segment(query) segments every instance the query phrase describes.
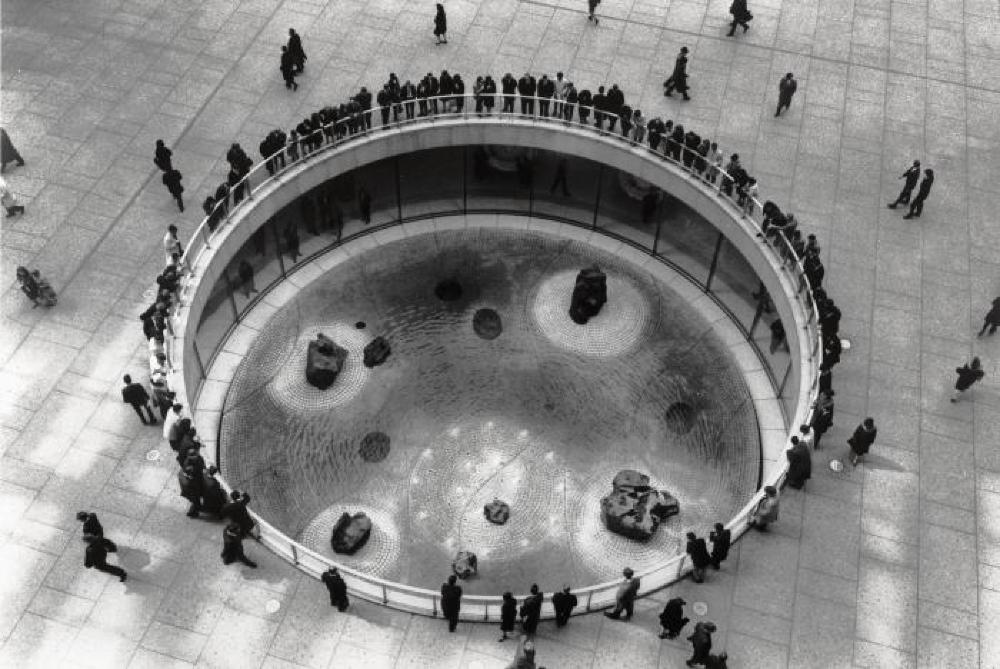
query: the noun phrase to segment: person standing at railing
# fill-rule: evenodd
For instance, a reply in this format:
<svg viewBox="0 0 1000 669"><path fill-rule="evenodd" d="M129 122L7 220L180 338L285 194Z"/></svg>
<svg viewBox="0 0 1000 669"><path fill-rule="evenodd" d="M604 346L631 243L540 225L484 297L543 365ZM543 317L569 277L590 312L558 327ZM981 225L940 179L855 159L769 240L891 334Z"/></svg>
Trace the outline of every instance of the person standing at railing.
<svg viewBox="0 0 1000 669"><path fill-rule="evenodd" d="M605 97L605 107L609 123L608 130L614 133L616 124L620 116L621 110L625 102L624 95L617 84L613 84L611 88L607 93Z"/></svg>
<svg viewBox="0 0 1000 669"><path fill-rule="evenodd" d="M557 627L564 627L571 616L573 609L578 605L578 600L576 596L571 593L571 587L568 585L564 585L563 590L552 595L552 601L555 612L555 620Z"/></svg>
<svg viewBox="0 0 1000 669"><path fill-rule="evenodd" d="M339 573L336 567L331 566L327 571L322 574L321 579L327 588L330 598L331 606L336 606L339 612L343 612L349 607L349 601L346 583Z"/></svg>
<svg viewBox="0 0 1000 669"><path fill-rule="evenodd" d="M607 617L617 621L624 610L626 623L631 619L633 612L634 604L640 585L640 579L634 576L634 571L630 568L626 567L623 571L623 576L625 580L620 584L616 593L616 604L614 610L603 614Z"/></svg>
<svg viewBox="0 0 1000 669"><path fill-rule="evenodd" d="M813 405L814 412L811 426L814 437L813 447L817 451L820 447L820 441L822 437L833 424L834 410L834 391L830 390L826 391L821 391Z"/></svg>
<svg viewBox="0 0 1000 669"><path fill-rule="evenodd" d="M628 139L630 136L632 127L633 109L627 104L622 104L619 110L619 117L621 124L621 133L622 137Z"/></svg>
<svg viewBox="0 0 1000 669"><path fill-rule="evenodd" d="M407 120L412 120L414 116L415 101L417 97L417 88L413 85L411 81L407 79L400 89L400 99L402 100Z"/></svg>
<svg viewBox="0 0 1000 669"><path fill-rule="evenodd" d="M716 522L713 531L710 532L709 538L712 542L711 563L714 569L719 570L722 562L728 558L731 544L731 534L730 530L726 529L723 524Z"/></svg>
<svg viewBox="0 0 1000 669"><path fill-rule="evenodd" d="M488 113L491 114L495 103L495 98L497 91L496 83L491 75L487 75L484 82L484 104Z"/></svg>
<svg viewBox="0 0 1000 669"><path fill-rule="evenodd" d="M593 107L595 119L594 127L603 133L603 126L607 105L607 98L604 86L599 86L597 93L593 97Z"/></svg>
<svg viewBox="0 0 1000 669"><path fill-rule="evenodd" d="M460 74L455 74L453 77L453 89L455 108L455 112L460 114L464 111L465 94L466 90L464 82Z"/></svg>
<svg viewBox="0 0 1000 669"><path fill-rule="evenodd" d="M429 74L420 81L416 87L416 94L419 104L419 116L421 117L426 116L429 112L429 104L428 104L430 85L429 84Z"/></svg>
<svg viewBox="0 0 1000 669"><path fill-rule="evenodd" d="M440 93L440 86L438 78L434 76L430 71L427 75L428 91L427 89L430 109L435 115L439 113L439 105L437 97Z"/></svg>
<svg viewBox="0 0 1000 669"><path fill-rule="evenodd" d="M380 108L381 118L381 123L383 128L389 125L392 97L389 89L389 85L387 82L377 94L376 101Z"/></svg>
<svg viewBox="0 0 1000 669"><path fill-rule="evenodd" d="M502 642L510 638L509 633L513 632L517 616L517 603L511 592L507 591L502 595L501 614L501 621L500 626L502 635L498 642Z"/></svg>
<svg viewBox="0 0 1000 669"><path fill-rule="evenodd" d="M228 565L235 561L238 561L252 568L257 568L257 564L246 556L242 544L243 535L239 525L234 522L230 522L225 528L223 534L223 548L220 556L224 564Z"/></svg>
<svg viewBox="0 0 1000 669"><path fill-rule="evenodd" d="M461 586L457 585L457 576L453 574L448 577L448 581L441 586L441 604L442 614L448 622L449 632L455 633L457 625L461 606L462 590Z"/></svg>
<svg viewBox="0 0 1000 669"><path fill-rule="evenodd" d="M786 458L788 462L788 472L786 478L786 483L791 487L795 489L802 489L806 482L811 476L812 466L811 453L806 443L799 439L797 435L790 438L792 446L786 450Z"/></svg>
<svg viewBox="0 0 1000 669"><path fill-rule="evenodd" d="M686 552L690 559L692 564L692 580L696 583L703 583L706 569L711 563L711 557L708 551L704 538L699 537L693 532L689 531L686 535L687 540L686 547Z"/></svg>
<svg viewBox="0 0 1000 669"><path fill-rule="evenodd" d="M644 118L640 109L635 109L633 113L632 122L632 130L631 139L637 143L641 144L645 141L646 127L647 120Z"/></svg>
<svg viewBox="0 0 1000 669"><path fill-rule="evenodd" d="M388 83L393 115L393 121L398 123L402 112L401 97L401 86L398 78L395 73L390 73Z"/></svg>
<svg viewBox="0 0 1000 669"><path fill-rule="evenodd" d="M585 89L580 90L578 97L578 110L579 120L581 124L586 125L589 121L589 117L592 107L592 95L589 89L583 88Z"/></svg>
<svg viewBox="0 0 1000 669"><path fill-rule="evenodd" d="M355 97L355 101L359 105L363 122L362 130L371 130L372 126L372 94L363 86Z"/></svg>
<svg viewBox="0 0 1000 669"><path fill-rule="evenodd" d="M893 210L900 204L909 205L912 192L917 185L920 175L920 160L914 160L912 165L898 178L905 179L903 187L896 200L886 206Z"/></svg>
<svg viewBox="0 0 1000 669"><path fill-rule="evenodd" d="M777 521L779 513L779 498L777 489L772 486L765 486L764 490L765 494L752 513L748 523L749 527L757 529L761 531L766 531L771 523Z"/></svg>
<svg viewBox="0 0 1000 669"><path fill-rule="evenodd" d="M483 76L478 76L473 87L473 95L475 103L475 110L476 114L481 116L483 111L484 105L483 93L485 88L485 81Z"/></svg>
<svg viewBox="0 0 1000 669"><path fill-rule="evenodd" d="M579 100L579 95L575 86L572 82L567 82L567 87L563 105L563 117L566 122L572 122L574 109Z"/></svg>
<svg viewBox="0 0 1000 669"><path fill-rule="evenodd" d="M521 626L523 631L526 635L535 635L540 618L542 605L544 600L544 596L541 592L537 584L532 584L529 596L526 597L521 606L520 611Z"/></svg>
<svg viewBox="0 0 1000 669"><path fill-rule="evenodd" d="M514 113L515 94L518 88L518 82L509 71L501 78L501 87L503 95L503 99L502 112L507 113Z"/></svg>
<svg viewBox="0 0 1000 669"><path fill-rule="evenodd" d="M439 78L439 93L441 97L442 113L448 113L452 105L453 83L453 79L446 69L442 71Z"/></svg>
<svg viewBox="0 0 1000 669"><path fill-rule="evenodd" d="M434 34L437 39L436 44L446 44L447 20L443 4L439 3L436 6L436 14L434 20Z"/></svg>
<svg viewBox="0 0 1000 669"><path fill-rule="evenodd" d="M547 74L543 74L537 85L537 94L539 98L539 116L546 118L549 116L550 106L550 100L555 96L555 84L552 80L548 78Z"/></svg>
<svg viewBox="0 0 1000 669"><path fill-rule="evenodd" d="M556 74L554 95L553 114L554 117L564 118L563 103L567 96L570 85L569 81L564 79L564 75L561 71Z"/></svg>
<svg viewBox="0 0 1000 669"><path fill-rule="evenodd" d="M518 91L521 97L521 115L534 115L534 99L537 89L537 84L536 79L527 72L526 72L518 82Z"/></svg>

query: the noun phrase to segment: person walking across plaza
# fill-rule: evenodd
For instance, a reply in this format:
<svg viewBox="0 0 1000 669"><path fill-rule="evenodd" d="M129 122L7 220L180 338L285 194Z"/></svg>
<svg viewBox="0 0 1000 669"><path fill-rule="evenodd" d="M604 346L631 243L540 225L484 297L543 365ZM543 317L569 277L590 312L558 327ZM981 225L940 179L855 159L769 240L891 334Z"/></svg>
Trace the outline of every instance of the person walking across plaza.
<svg viewBox="0 0 1000 669"><path fill-rule="evenodd" d="M336 567L330 567L327 571L322 574L321 579L325 585L329 593L331 606L336 606L339 612L343 612L349 607L349 601L346 583L339 573Z"/></svg>
<svg viewBox="0 0 1000 669"><path fill-rule="evenodd" d="M154 158L153 162L161 171L166 172L172 169L172 164L171 160L172 156L172 151L166 147L162 139L157 139L155 145Z"/></svg>
<svg viewBox="0 0 1000 669"><path fill-rule="evenodd" d="M295 69L294 60L286 45L281 46L281 53L279 69L280 69L286 89L297 90L298 85L295 81Z"/></svg>
<svg viewBox="0 0 1000 669"><path fill-rule="evenodd" d="M980 337L989 330L988 334L992 335L996 333L998 327L1000 327L1000 296L993 300L991 308L984 317L983 325L976 337Z"/></svg>
<svg viewBox="0 0 1000 669"><path fill-rule="evenodd" d="M904 179L904 185L896 200L886 206L889 208L894 209L901 204L905 205L909 204L912 192L917 185L921 172L919 160L914 160L913 164L898 178Z"/></svg>
<svg viewBox="0 0 1000 669"><path fill-rule="evenodd" d="M457 576L453 574L448 577L448 581L441 586L441 606L442 614L448 622L449 632L455 632L458 622L461 605L462 591L461 586L457 585Z"/></svg>
<svg viewBox="0 0 1000 669"><path fill-rule="evenodd" d="M872 418L868 417L857 427L848 442L851 450L850 458L852 465L856 466L860 458L867 454L877 438L877 430Z"/></svg>
<svg viewBox="0 0 1000 669"><path fill-rule="evenodd" d="M520 609L520 616L522 629L525 634L534 635L537 629L540 618L542 605L544 600L544 596L541 592L537 584L532 584L529 596L525 598Z"/></svg>
<svg viewBox="0 0 1000 669"><path fill-rule="evenodd" d="M696 623L693 634L687 638L692 644L692 657L686 661L686 665L690 667L700 664L705 665L709 660L709 654L711 650L712 644L711 634L717 630L716 625L710 621L704 621Z"/></svg>
<svg viewBox="0 0 1000 669"><path fill-rule="evenodd" d="M721 523L714 523L714 529L710 533L709 538L712 542L711 563L714 569L719 570L722 562L728 558L731 544L731 532Z"/></svg>
<svg viewBox="0 0 1000 669"><path fill-rule="evenodd" d="M958 402L964 392L970 388L977 382L981 381L984 376L984 372L979 357L973 357L970 363L965 364L962 367L956 368L957 378L955 385L955 395L949 400L953 403Z"/></svg>
<svg viewBox="0 0 1000 669"><path fill-rule="evenodd" d="M502 595L501 614L501 621L500 626L502 635L498 642L502 642L510 638L509 634L513 632L517 616L517 601L509 590Z"/></svg>
<svg viewBox="0 0 1000 669"><path fill-rule="evenodd" d="M223 534L223 549L220 555L224 564L228 565L236 561L238 561L252 568L257 568L258 564L251 560L245 555L242 543L243 537L240 526L235 522L229 522L225 528Z"/></svg>
<svg viewBox="0 0 1000 669"><path fill-rule="evenodd" d="M562 627L566 625L574 609L578 603L577 597L571 593L571 589L569 585L565 585L561 592L557 592L552 595L552 601L555 612L555 620L557 627Z"/></svg>
<svg viewBox="0 0 1000 669"><path fill-rule="evenodd" d="M522 635L520 639L512 661L504 669L537 669L535 662L535 646L533 641L526 635Z"/></svg>
<svg viewBox="0 0 1000 669"><path fill-rule="evenodd" d="M437 39L436 45L437 44L447 43L446 33L447 31L447 20L445 11L443 5L440 3L436 3L436 14L434 18L434 34Z"/></svg>
<svg viewBox="0 0 1000 669"><path fill-rule="evenodd" d="M5 130L6 129L0 128L0 172L4 170L9 162L16 162L18 166L24 166L25 162L22 157L14 146Z"/></svg>
<svg viewBox="0 0 1000 669"><path fill-rule="evenodd" d="M150 397L144 386L138 382L133 382L130 375L124 375L123 380L124 385L121 391L123 402L130 405L138 415L141 421L145 425L156 425L157 421L149 404ZM148 421L143 413L143 409L148 415Z"/></svg>
<svg viewBox="0 0 1000 669"><path fill-rule="evenodd" d="M910 205L909 213L902 218L906 219L918 218L922 213L923 205L929 194L934 181L934 174L932 169L926 169L924 172L924 177L920 183L917 195L913 200Z"/></svg>
<svg viewBox="0 0 1000 669"><path fill-rule="evenodd" d="M87 568L95 568L100 571L114 575L119 577L120 582L125 582L127 578L127 574L125 570L120 567L108 564L107 560L108 552L117 552L117 547L110 540L100 537L89 542L85 551L85 557L84 566Z"/></svg>
<svg viewBox="0 0 1000 669"><path fill-rule="evenodd" d="M622 612L626 614L624 619L627 623L631 618L633 613L634 604L640 585L640 579L634 576L634 571L630 568L626 567L623 571L624 580L619 586L616 593L616 604L614 610L603 614L607 617L616 620L618 620Z"/></svg>
<svg viewBox="0 0 1000 669"><path fill-rule="evenodd" d="M182 183L182 175L178 170L171 168L162 174L162 182L167 188L172 197L174 198L181 212L184 212L184 204L182 198L182 194L184 190Z"/></svg>
<svg viewBox="0 0 1000 669"><path fill-rule="evenodd" d="M738 25L742 26L745 34L749 28L749 22L754 17L748 9L746 0L733 0L731 5L729 11L733 18L727 36L734 36L736 27Z"/></svg>
<svg viewBox="0 0 1000 669"><path fill-rule="evenodd" d="M594 22L595 26L599 24L599 20L596 14L596 10L601 1L602 0L587 0L588 4L588 21Z"/></svg>
<svg viewBox="0 0 1000 669"><path fill-rule="evenodd" d="M793 73L789 72L785 76L779 83L779 96L777 108L774 116L778 117L783 109L789 109L793 97L797 89L797 82L794 78Z"/></svg>
<svg viewBox="0 0 1000 669"><path fill-rule="evenodd" d="M82 530L82 539L87 542L91 542L100 539L104 537L103 527L95 513L84 511L79 511L76 515L77 520L83 523Z"/></svg>
<svg viewBox="0 0 1000 669"><path fill-rule="evenodd" d="M307 58L303 48L301 38L295 30L290 28L287 48L295 74L300 74L304 72L304 65Z"/></svg>
<svg viewBox="0 0 1000 669"><path fill-rule="evenodd" d="M779 498L777 489L772 486L765 486L764 490L765 494L754 510L748 523L750 527L763 531L767 530L769 525L778 519L779 511Z"/></svg>
<svg viewBox="0 0 1000 669"><path fill-rule="evenodd" d="M690 557L692 565L692 579L696 583L703 583L706 569L712 562L704 538L700 538L693 532L689 531L686 535L687 540L686 547L686 553Z"/></svg>
<svg viewBox="0 0 1000 669"><path fill-rule="evenodd" d="M683 100L691 100L687 92L689 89L687 82L687 74L686 70L688 62L688 48L683 45L675 61L675 65L672 74L664 83L664 96L670 97L675 89L683 94Z"/></svg>
<svg viewBox="0 0 1000 669"><path fill-rule="evenodd" d="M676 638L685 625L689 622L689 618L683 616L683 606L687 603L684 599L676 596L668 601L659 616L659 621L662 628L658 638L665 639L672 639Z"/></svg>

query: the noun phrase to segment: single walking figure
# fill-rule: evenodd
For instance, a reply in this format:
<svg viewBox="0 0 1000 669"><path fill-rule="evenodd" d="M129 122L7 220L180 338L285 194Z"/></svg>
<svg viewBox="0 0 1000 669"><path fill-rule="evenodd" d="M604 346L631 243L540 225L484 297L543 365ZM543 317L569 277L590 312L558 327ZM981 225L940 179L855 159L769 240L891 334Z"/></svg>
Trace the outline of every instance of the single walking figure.
<svg viewBox="0 0 1000 669"><path fill-rule="evenodd" d="M860 458L867 454L871 446L875 442L877 435L877 430L872 418L868 416L855 430L848 442L851 449L851 453L850 457L852 465L856 466Z"/></svg>
<svg viewBox="0 0 1000 669"><path fill-rule="evenodd" d="M77 520L83 523L82 532L82 537L84 541L89 542L103 538L104 535L103 528L95 513L84 511L79 511L76 515Z"/></svg>
<svg viewBox="0 0 1000 669"><path fill-rule="evenodd" d="M157 421L149 404L150 396L143 385L132 381L130 375L124 375L123 379L124 385L121 392L122 392L123 403L129 404L138 415L141 421L145 425L156 425ZM148 421L143 414L143 408L148 415Z"/></svg>
<svg viewBox="0 0 1000 669"><path fill-rule="evenodd" d="M953 403L958 402L964 392L977 382L981 381L984 376L984 372L979 357L974 357L970 362L956 369L957 377L955 385L955 395L949 400Z"/></svg>
<svg viewBox="0 0 1000 669"><path fill-rule="evenodd" d="M185 211L182 198L182 194L184 190L182 183L182 175L178 170L171 168L162 174L162 182L167 188L171 195L175 200L181 212Z"/></svg>
<svg viewBox="0 0 1000 669"><path fill-rule="evenodd" d="M754 17L748 9L746 0L733 0L729 12L733 17L730 28L727 36L733 36L737 25L743 26L744 34L749 30L749 22Z"/></svg>
<svg viewBox="0 0 1000 669"><path fill-rule="evenodd" d="M672 74L664 83L664 96L670 97L675 89L682 93L684 100L691 100L687 93L689 89L687 82L687 76L686 69L688 61L687 55L688 49L685 45L681 49L675 61L675 65Z"/></svg>
<svg viewBox="0 0 1000 669"><path fill-rule="evenodd" d="M596 9L599 4L601 0L588 0L588 21L592 21L595 25L595 26L599 24L599 20L596 14Z"/></svg>
<svg viewBox="0 0 1000 669"><path fill-rule="evenodd" d="M984 317L983 327L982 327L977 336L981 336L989 330L988 334L991 335L995 334L1000 323L1000 297L993 300L991 309Z"/></svg>
<svg viewBox="0 0 1000 669"><path fill-rule="evenodd" d="M793 73L789 72L785 76L779 83L779 98L777 108L774 116L778 117L783 109L789 109L792 98L797 89L797 82L794 78Z"/></svg>
<svg viewBox="0 0 1000 669"><path fill-rule="evenodd" d="M906 219L910 219L918 217L922 214L923 204L929 194L934 181L934 174L932 169L926 169L924 172L924 177L920 183L917 195L913 200L910 205L909 213L902 218Z"/></svg>
<svg viewBox="0 0 1000 669"><path fill-rule="evenodd" d="M282 74L286 89L297 90L298 85L295 81L295 69L294 60L286 45L281 46L281 55L279 68Z"/></svg>
<svg viewBox="0 0 1000 669"><path fill-rule="evenodd" d="M626 567L623 571L623 576L625 580L620 584L616 593L616 604L614 610L603 614L617 621L624 610L625 616L624 620L628 622L632 616L633 612L634 604L640 585L640 579L634 576L634 571L630 568Z"/></svg>
<svg viewBox="0 0 1000 669"><path fill-rule="evenodd" d="M887 205L888 208L894 209L900 204L909 204L911 195L918 182L920 175L920 160L915 160L911 166L898 178L905 179L903 188L895 201Z"/></svg>
<svg viewBox="0 0 1000 669"><path fill-rule="evenodd" d="M166 172L172 169L171 156L172 158L172 151L166 147L162 139L158 139L155 144L154 163L161 171Z"/></svg>
<svg viewBox="0 0 1000 669"><path fill-rule="evenodd" d="M437 44L447 43L446 33L447 31L447 20L445 11L443 6L441 3L437 3L436 8L436 14L434 18L434 34L437 39L436 45Z"/></svg>
<svg viewBox="0 0 1000 669"><path fill-rule="evenodd" d="M290 28L289 31L289 38L287 47L290 58L295 74L301 74L304 70L304 65L307 58L302 45L301 38L295 30Z"/></svg>
<svg viewBox="0 0 1000 669"><path fill-rule="evenodd" d="M659 638L664 639L671 639L676 638L685 625L689 622L689 618L683 616L683 607L687 602L681 597L676 597L669 600L660 614L659 619L662 629L659 634Z"/></svg>
<svg viewBox="0 0 1000 669"><path fill-rule="evenodd" d="M322 582L326 585L329 593L331 606L336 606L339 612L343 612L348 608L349 604L346 584L335 567L330 567L330 569L323 573L321 577Z"/></svg>

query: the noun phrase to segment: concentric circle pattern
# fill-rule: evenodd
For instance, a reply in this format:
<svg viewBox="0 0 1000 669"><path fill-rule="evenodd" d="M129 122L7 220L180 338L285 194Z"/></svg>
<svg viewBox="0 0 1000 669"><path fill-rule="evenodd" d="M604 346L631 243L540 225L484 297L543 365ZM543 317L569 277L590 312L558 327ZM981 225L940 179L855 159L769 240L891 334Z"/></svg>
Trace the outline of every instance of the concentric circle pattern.
<svg viewBox="0 0 1000 669"><path fill-rule="evenodd" d="M539 285L532 304L531 312L535 323L543 335L557 345L588 356L599 357L611 357L623 355L631 350L638 344L648 323L651 306L647 298L624 277L613 272L608 273L607 280L608 301L602 308L599 314L583 325L576 324L569 316L570 297L573 291L578 271L569 270L557 273L545 279Z"/></svg>
<svg viewBox="0 0 1000 669"><path fill-rule="evenodd" d="M401 583L437 588L459 549L477 553L480 573L462 584L469 594L522 589L534 581L548 591L567 581L580 585L614 579L626 563L640 570L663 562L676 552L684 532L732 516L755 487L760 455L753 405L742 379L708 324L656 278L595 247L535 232L491 229L464 229L410 237L352 256L313 282L270 318L235 374L223 412L220 433L221 458L227 481L253 495L255 509L274 526L340 563ZM627 468L641 471L680 500L681 514L667 520L649 543L631 541L605 530L599 508L617 471ZM321 331L350 352L333 386L323 392L305 383L306 344ZM580 327L567 314L577 272L596 263L608 276L608 301L599 315ZM344 511L367 513L375 525L370 541L353 556L334 555L328 540L335 521ZM391 358L373 370L363 367L363 347L376 336L385 336L392 346ZM476 311L491 308L502 318L502 335L483 340L472 327ZM501 526L487 522L482 507L496 497L510 504L510 520ZM451 276L462 283L462 299L444 302L434 292L438 282Z"/></svg>

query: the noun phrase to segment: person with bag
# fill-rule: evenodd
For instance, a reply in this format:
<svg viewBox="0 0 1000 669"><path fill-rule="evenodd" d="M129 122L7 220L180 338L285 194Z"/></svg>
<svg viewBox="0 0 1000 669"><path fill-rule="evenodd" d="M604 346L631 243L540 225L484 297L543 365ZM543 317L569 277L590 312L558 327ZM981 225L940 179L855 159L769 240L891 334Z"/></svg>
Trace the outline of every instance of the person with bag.
<svg viewBox="0 0 1000 669"><path fill-rule="evenodd" d="M753 20L753 15L748 9L746 0L733 0L729 12L733 17L729 32L726 36L734 36L735 30L737 25L742 26L745 34L749 28L749 21Z"/></svg>
<svg viewBox="0 0 1000 669"><path fill-rule="evenodd" d="M859 459L869 452L871 445L876 441L877 431L873 419L868 416L855 430L851 438L848 439L848 443L851 449L850 459L853 466L857 465Z"/></svg>

